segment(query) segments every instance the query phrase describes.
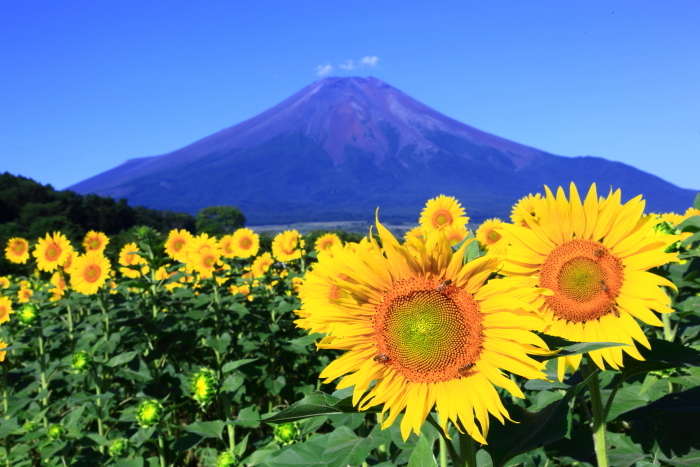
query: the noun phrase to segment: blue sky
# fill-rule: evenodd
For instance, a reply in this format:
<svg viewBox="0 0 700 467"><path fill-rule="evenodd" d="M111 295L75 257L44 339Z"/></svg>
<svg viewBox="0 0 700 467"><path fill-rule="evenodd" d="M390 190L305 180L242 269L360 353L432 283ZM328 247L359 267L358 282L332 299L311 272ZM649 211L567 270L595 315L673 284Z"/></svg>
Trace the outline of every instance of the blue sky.
<svg viewBox="0 0 700 467"><path fill-rule="evenodd" d="M39 1L0 2L0 170L26 176L61 189L116 166L127 159L166 153L257 115L322 76L375 76L446 115L482 130L559 155L593 155L630 164L688 189L700 187L700 2L598 1L461 1L457 2L363 1L129 1Z"/></svg>

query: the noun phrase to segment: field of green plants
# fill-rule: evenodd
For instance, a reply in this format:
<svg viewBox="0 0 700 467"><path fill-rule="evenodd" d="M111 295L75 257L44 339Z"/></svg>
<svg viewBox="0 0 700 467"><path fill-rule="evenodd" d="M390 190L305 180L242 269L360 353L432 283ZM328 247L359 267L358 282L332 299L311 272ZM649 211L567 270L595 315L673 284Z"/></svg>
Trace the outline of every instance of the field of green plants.
<svg viewBox="0 0 700 467"><path fill-rule="evenodd" d="M609 242L642 241L636 253L610 260L622 272L619 279L596 275L596 296L611 297L613 305L596 323L619 319L629 324L594 334L554 332L557 320L546 314L552 292L517 268L529 264L515 248L537 243L548 222L554 225L568 201L559 195L529 196L514 207L512 223L489 221L477 233L465 230L467 219L456 201L446 206L428 202L419 228L396 240L379 225L359 242L343 242L335 235L304 237L294 232L282 232L268 248L259 248L259 237L245 228L222 237L139 228L136 242L111 251L106 235L90 232L82 245L74 245L50 231L44 239L11 239L5 251L7 259L26 268L26 274L0 277L0 364L2 371L0 466L269 466L432 466L700 466L700 203L684 214L644 215L610 194L607 198L588 197L581 205L609 225L603 236L587 217L592 241L606 246L592 252L593 262L624 249ZM503 287L500 298L515 297L489 315L536 323L525 329L503 331L524 355L516 364L501 356L490 371L484 355L494 332L484 317L480 347L454 368L424 380L401 376L417 367L412 362L443 342L413 329L419 311L397 324L403 339L340 369L341 355L361 355L350 343L356 324L386 337L378 317L399 312L387 305L417 277L428 286L405 296L477 298L490 287ZM453 380L466 384L488 370L489 392L440 390ZM416 343L421 354L403 362L403 343ZM572 284L588 284L588 269L576 269ZM585 229L572 220L573 237L579 242ZM568 273L561 272L558 284L566 291ZM370 339L361 345L384 348ZM545 278L548 261L537 271ZM618 297L640 293L626 302ZM616 217L605 213L615 204ZM510 280L523 286L505 288Z"/></svg>

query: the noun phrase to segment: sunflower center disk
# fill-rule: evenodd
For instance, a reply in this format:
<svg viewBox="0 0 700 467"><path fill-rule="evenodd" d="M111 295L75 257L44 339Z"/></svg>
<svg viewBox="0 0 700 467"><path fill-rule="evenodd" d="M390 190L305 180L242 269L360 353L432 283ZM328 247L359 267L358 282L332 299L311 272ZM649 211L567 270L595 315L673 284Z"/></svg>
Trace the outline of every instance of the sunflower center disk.
<svg viewBox="0 0 700 467"><path fill-rule="evenodd" d="M447 224L452 222L452 217L449 212L443 211L439 211L435 213L434 217L434 221L435 225L440 226Z"/></svg>
<svg viewBox="0 0 700 467"><path fill-rule="evenodd" d="M623 267L621 261L601 243L588 240L575 239L558 246L552 250L543 264L540 273L540 285L553 291L555 295L546 297L549 307L558 318L573 322L585 322L597 319L614 311L616 298L619 294L623 281Z"/></svg>
<svg viewBox="0 0 700 467"><path fill-rule="evenodd" d="M446 381L466 375L464 367L478 360L482 342L481 314L476 303L467 293L453 286L448 286L439 291L440 282L424 279L411 279L395 283L392 291L385 295L384 300L378 307L375 322L379 354L389 358L386 362L412 382L429 382Z"/></svg>
<svg viewBox="0 0 700 467"><path fill-rule="evenodd" d="M84 276L86 281L91 283L96 281L100 276L101 271L98 265L90 265L85 269Z"/></svg>

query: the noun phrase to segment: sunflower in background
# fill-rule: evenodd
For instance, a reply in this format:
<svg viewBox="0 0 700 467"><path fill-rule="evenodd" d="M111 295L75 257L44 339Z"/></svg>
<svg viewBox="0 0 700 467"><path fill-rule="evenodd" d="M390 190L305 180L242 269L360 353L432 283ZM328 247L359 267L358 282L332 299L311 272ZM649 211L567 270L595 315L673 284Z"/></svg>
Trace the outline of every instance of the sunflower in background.
<svg viewBox="0 0 700 467"><path fill-rule="evenodd" d="M51 272L64 263L73 250L67 238L59 232L55 232L51 235L47 233L45 238L40 238L32 254L36 259L38 269L44 271Z"/></svg>
<svg viewBox="0 0 700 467"><path fill-rule="evenodd" d="M450 245L452 246L456 245L460 242L466 238L469 233L465 226L457 226L449 225L445 227L444 226L443 231Z"/></svg>
<svg viewBox="0 0 700 467"><path fill-rule="evenodd" d="M13 263L20 264L25 264L29 256L29 245L27 241L22 238L16 237L8 240L5 251L5 255L8 260Z"/></svg>
<svg viewBox="0 0 700 467"><path fill-rule="evenodd" d="M271 255L267 251L253 260L251 267L251 274L253 278L263 277L268 270L274 262L274 260Z"/></svg>
<svg viewBox="0 0 700 467"><path fill-rule="evenodd" d="M317 252L330 251L333 247L342 245L342 241L336 234L332 233L326 233L317 239L315 243L314 248Z"/></svg>
<svg viewBox="0 0 700 467"><path fill-rule="evenodd" d="M60 271L55 271L50 279L50 283L54 286L50 290L53 294L50 300L55 301L59 300L64 294L67 287L65 279L63 275Z"/></svg>
<svg viewBox="0 0 700 467"><path fill-rule="evenodd" d="M655 216L643 216L645 204L640 195L622 205L620 189L599 200L594 183L583 202L572 182L568 201L561 186L555 196L548 188L537 213L538 221L523 208L518 213L527 221L529 228L507 224L502 228L508 234L501 244L508 244L506 262L500 274L520 277L531 285L550 289L554 295L543 297L539 310L547 324L546 333L579 342L620 342L628 345L589 352L589 356L601 369L605 369L604 361L615 370L622 366L623 351L639 361L643 359L634 345L635 340L649 349L650 345L635 318L654 327L663 325L654 312L671 313L670 298L659 286L676 288L671 282L646 270L677 260L677 255L663 250L679 238L674 235L655 235L653 227L663 220ZM582 355L558 358L558 376L561 381L567 370L577 370Z"/></svg>
<svg viewBox="0 0 700 467"><path fill-rule="evenodd" d="M425 207L422 211L419 221L421 230L428 233L434 230L449 226L458 227L465 227L470 219L465 214L465 210L455 198L443 195L439 195L438 197L428 200Z"/></svg>
<svg viewBox="0 0 700 467"><path fill-rule="evenodd" d="M9 287L11 283L9 278L5 276L0 276L0 288L5 289L9 288Z"/></svg>
<svg viewBox="0 0 700 467"><path fill-rule="evenodd" d="M499 218L493 218L485 221L480 225L475 234L477 240L482 248L487 250L497 244L501 240L502 236L498 231L504 223Z"/></svg>
<svg viewBox="0 0 700 467"><path fill-rule="evenodd" d="M167 239L165 243L165 251L168 256L173 259L182 262L186 262L187 257L186 256L187 248L188 244L192 241L193 237L186 229L179 230L175 229L170 231Z"/></svg>
<svg viewBox="0 0 700 467"><path fill-rule="evenodd" d="M85 236L83 240L83 245L86 251L93 251L102 254L110 240L104 233L91 230Z"/></svg>
<svg viewBox="0 0 700 467"><path fill-rule="evenodd" d="M516 225L527 228L529 228L528 220L539 220L539 216L538 212L543 201L541 193L534 194L536 195L529 194L519 200L513 207L511 215L511 222Z"/></svg>
<svg viewBox="0 0 700 467"><path fill-rule="evenodd" d="M277 234L272 243L272 255L277 260L283 262L300 259L302 255L302 249L304 245L300 235L295 229L290 231L285 231Z"/></svg>
<svg viewBox="0 0 700 467"><path fill-rule="evenodd" d="M12 308L12 304L11 300L7 297L0 296L0 324L6 322L10 321L10 315L14 312Z"/></svg>
<svg viewBox="0 0 700 467"><path fill-rule="evenodd" d="M401 244L377 220L377 228L382 247L371 239L376 255L362 250L336 249L333 256L324 255L301 286L302 308L297 325L312 332L328 332L317 347L347 351L329 364L320 375L327 384L342 376L338 389L354 386L353 403L363 410L383 404L381 426L385 428L391 425L400 413L405 412L400 428L404 441L412 431L417 434L430 411L436 407L444 430L449 419L459 429L483 444L489 427L489 413L502 422L509 416L494 386L501 387L516 397L523 397L521 390L501 369L529 378L544 378L543 365L526 355L548 353L546 344L530 330L543 328L544 322L533 313L533 304L544 291L523 283L521 278L486 281L502 264L502 258L489 254L463 265L464 252L470 242L466 243L455 253L440 229L427 234L425 245L418 245L418 256Z"/></svg>
<svg viewBox="0 0 700 467"><path fill-rule="evenodd" d="M147 274L150 270L150 269L145 258L140 255L140 250L134 242L127 244L121 249L119 256L119 264L121 265L120 272L125 276L129 278L136 278L143 274ZM129 268L132 267L141 265L140 270Z"/></svg>
<svg viewBox="0 0 700 467"><path fill-rule="evenodd" d="M70 282L73 289L78 292L87 295L95 294L104 284L110 276L111 268L109 260L100 253L93 251L89 251L84 254L76 257L73 261L70 272Z"/></svg>
<svg viewBox="0 0 700 467"><path fill-rule="evenodd" d="M257 255L260 243L259 236L251 230L246 228L243 228L236 230L232 236L231 242L231 247L234 253L234 256L241 258L248 258Z"/></svg>

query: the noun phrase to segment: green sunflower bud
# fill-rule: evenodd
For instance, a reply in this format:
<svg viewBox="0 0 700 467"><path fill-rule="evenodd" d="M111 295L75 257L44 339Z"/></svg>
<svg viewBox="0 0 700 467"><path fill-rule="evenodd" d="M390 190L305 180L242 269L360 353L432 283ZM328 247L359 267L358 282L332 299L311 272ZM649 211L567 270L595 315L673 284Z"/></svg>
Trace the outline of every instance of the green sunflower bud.
<svg viewBox="0 0 700 467"><path fill-rule="evenodd" d="M113 441L109 448L109 453L111 457L121 457L125 456L128 452L129 446L129 440L124 438L118 438Z"/></svg>
<svg viewBox="0 0 700 467"><path fill-rule="evenodd" d="M290 423L286 423L280 424L275 426L274 431L274 436L276 442L283 445L292 444L300 433L296 422L292 422Z"/></svg>
<svg viewBox="0 0 700 467"><path fill-rule="evenodd" d="M20 322L28 326L33 324L37 321L38 317L38 309L36 305L32 304L23 305L18 314L18 318Z"/></svg>
<svg viewBox="0 0 700 467"><path fill-rule="evenodd" d="M153 399L141 402L138 407L136 418L139 425L144 429L157 424L160 420L162 416L164 408L159 401Z"/></svg>
<svg viewBox="0 0 700 467"><path fill-rule="evenodd" d="M28 433L32 432L37 429L38 425L36 422L27 420L24 424L23 426L24 430L28 432Z"/></svg>
<svg viewBox="0 0 700 467"><path fill-rule="evenodd" d="M203 406L210 402L216 395L218 388L218 382L215 374L211 369L204 368L194 374L191 380L191 390L193 399L197 401L202 406Z"/></svg>
<svg viewBox="0 0 700 467"><path fill-rule="evenodd" d="M83 373L87 371L90 367L92 362L92 357L88 352L83 350L77 352L72 355L72 368L78 373Z"/></svg>
<svg viewBox="0 0 700 467"><path fill-rule="evenodd" d="M65 435L65 429L63 426L56 424L49 426L48 433L48 437L53 440L57 440L61 438Z"/></svg>
<svg viewBox="0 0 700 467"><path fill-rule="evenodd" d="M217 460L216 467L233 467L237 464L235 455L231 452L222 452L218 455Z"/></svg>

